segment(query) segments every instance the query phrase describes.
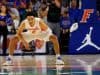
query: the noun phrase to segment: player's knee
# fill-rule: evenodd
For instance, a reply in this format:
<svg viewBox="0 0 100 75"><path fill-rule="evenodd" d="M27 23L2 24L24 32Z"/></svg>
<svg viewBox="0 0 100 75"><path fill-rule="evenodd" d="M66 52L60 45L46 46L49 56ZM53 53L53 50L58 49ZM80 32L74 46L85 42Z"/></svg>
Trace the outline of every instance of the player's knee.
<svg viewBox="0 0 100 75"><path fill-rule="evenodd" d="M49 39L53 41L54 39L54 41L57 40L57 36L53 35L52 35L49 37L51 38Z"/></svg>
<svg viewBox="0 0 100 75"><path fill-rule="evenodd" d="M19 38L17 36L13 36L11 39L13 41L15 41Z"/></svg>

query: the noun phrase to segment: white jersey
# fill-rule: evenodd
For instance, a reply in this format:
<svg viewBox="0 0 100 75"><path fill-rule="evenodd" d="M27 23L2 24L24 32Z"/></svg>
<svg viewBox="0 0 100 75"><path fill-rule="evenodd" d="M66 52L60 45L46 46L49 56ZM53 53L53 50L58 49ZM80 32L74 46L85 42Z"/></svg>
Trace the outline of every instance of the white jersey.
<svg viewBox="0 0 100 75"><path fill-rule="evenodd" d="M41 31L41 29L39 25L40 18L35 18L35 23L32 28L31 25L30 27L28 20L27 19L23 21L25 24L25 29L27 29L27 31L22 33L24 39L28 42L29 42L36 39L40 39L45 41L49 41L49 36L52 35L52 32L50 28L48 28L45 32ZM35 33L33 30L31 29L35 29Z"/></svg>

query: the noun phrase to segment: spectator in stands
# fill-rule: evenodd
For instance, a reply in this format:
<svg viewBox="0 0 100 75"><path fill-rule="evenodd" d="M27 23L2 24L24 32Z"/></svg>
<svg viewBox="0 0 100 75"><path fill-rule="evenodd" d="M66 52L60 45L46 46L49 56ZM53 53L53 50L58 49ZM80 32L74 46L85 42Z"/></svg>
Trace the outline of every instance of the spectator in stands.
<svg viewBox="0 0 100 75"><path fill-rule="evenodd" d="M33 4L30 0L30 2L26 4L26 13L30 12L34 12L36 14L34 14L36 18L38 16L37 11L33 10Z"/></svg>
<svg viewBox="0 0 100 75"><path fill-rule="evenodd" d="M0 38L2 34L3 38L3 44L2 48L3 52L3 55L6 55L7 45L7 36L8 32L7 25L12 25L13 23L13 22L10 15L9 14L7 7L5 4L2 4L0 10Z"/></svg>
<svg viewBox="0 0 100 75"><path fill-rule="evenodd" d="M19 8L17 7L23 6L24 9L26 6L26 2L25 1L27 0L14 0L14 7Z"/></svg>
<svg viewBox="0 0 100 75"><path fill-rule="evenodd" d="M10 13L12 17L14 24L14 28L17 29L19 25L20 21L20 15L18 9L13 6L11 7L10 8L11 13Z"/></svg>
<svg viewBox="0 0 100 75"><path fill-rule="evenodd" d="M22 2L18 8L18 9L20 16L20 21L24 20L26 17L26 8L23 2Z"/></svg>
<svg viewBox="0 0 100 75"><path fill-rule="evenodd" d="M70 35L69 31L71 24L72 23L70 18L69 13L66 9L64 12L63 10L63 13L60 19L60 23L61 31L60 39L61 45L61 52L62 50L61 54L63 51L63 54L67 54L66 53L68 49L69 39L69 33Z"/></svg>
<svg viewBox="0 0 100 75"><path fill-rule="evenodd" d="M41 3L39 0L38 0L34 0L32 1L33 5L33 11L34 9L37 13L40 7Z"/></svg>
<svg viewBox="0 0 100 75"><path fill-rule="evenodd" d="M59 24L61 13L61 2L58 0L51 0L51 4L50 2L48 8L48 12L47 19L48 25L52 30L55 35L59 38L60 36L60 24Z"/></svg>
<svg viewBox="0 0 100 75"><path fill-rule="evenodd" d="M77 7L77 0L72 0L71 3L71 7L69 9L69 15L72 21L73 22L77 22L78 20L78 15L79 9Z"/></svg>
<svg viewBox="0 0 100 75"><path fill-rule="evenodd" d="M68 6L69 5L66 4L62 5L61 10L61 15L65 14L64 13L64 11L68 11Z"/></svg>
<svg viewBox="0 0 100 75"><path fill-rule="evenodd" d="M71 22L70 17L68 11L64 11L64 12L60 19L60 24L63 35L64 34L68 31L69 31L70 25L71 27Z"/></svg>
<svg viewBox="0 0 100 75"><path fill-rule="evenodd" d="M42 19L43 19L43 20L47 25L47 14L48 10L46 2L42 2L42 3L38 12L38 16Z"/></svg>
<svg viewBox="0 0 100 75"><path fill-rule="evenodd" d="M26 11L29 12L33 11L33 8L32 10L33 6L31 5L33 5L31 1L30 2L26 4Z"/></svg>
<svg viewBox="0 0 100 75"><path fill-rule="evenodd" d="M4 4L7 4L7 0L2 0L3 5Z"/></svg>

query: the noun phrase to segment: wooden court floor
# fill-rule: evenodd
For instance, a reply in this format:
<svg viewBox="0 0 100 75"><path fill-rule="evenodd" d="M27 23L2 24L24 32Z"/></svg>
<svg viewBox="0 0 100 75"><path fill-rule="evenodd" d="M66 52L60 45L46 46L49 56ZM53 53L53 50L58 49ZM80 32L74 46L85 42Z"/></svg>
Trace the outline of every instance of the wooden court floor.
<svg viewBox="0 0 100 75"><path fill-rule="evenodd" d="M65 63L64 65L57 65L55 64L56 60L55 59L55 55L37 55L35 56L14 56L13 59L13 66L3 66L2 63L5 62L6 57L0 56L0 75L100 75L100 55L62 55L62 58Z"/></svg>

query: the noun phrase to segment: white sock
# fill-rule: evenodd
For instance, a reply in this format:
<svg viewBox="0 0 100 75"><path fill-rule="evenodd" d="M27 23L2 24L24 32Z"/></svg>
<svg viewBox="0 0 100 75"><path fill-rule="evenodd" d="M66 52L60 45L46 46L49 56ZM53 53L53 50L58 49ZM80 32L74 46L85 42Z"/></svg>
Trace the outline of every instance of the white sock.
<svg viewBox="0 0 100 75"><path fill-rule="evenodd" d="M11 55L7 56L12 59L14 57Z"/></svg>
<svg viewBox="0 0 100 75"><path fill-rule="evenodd" d="M60 54L56 54L56 58L60 57Z"/></svg>

